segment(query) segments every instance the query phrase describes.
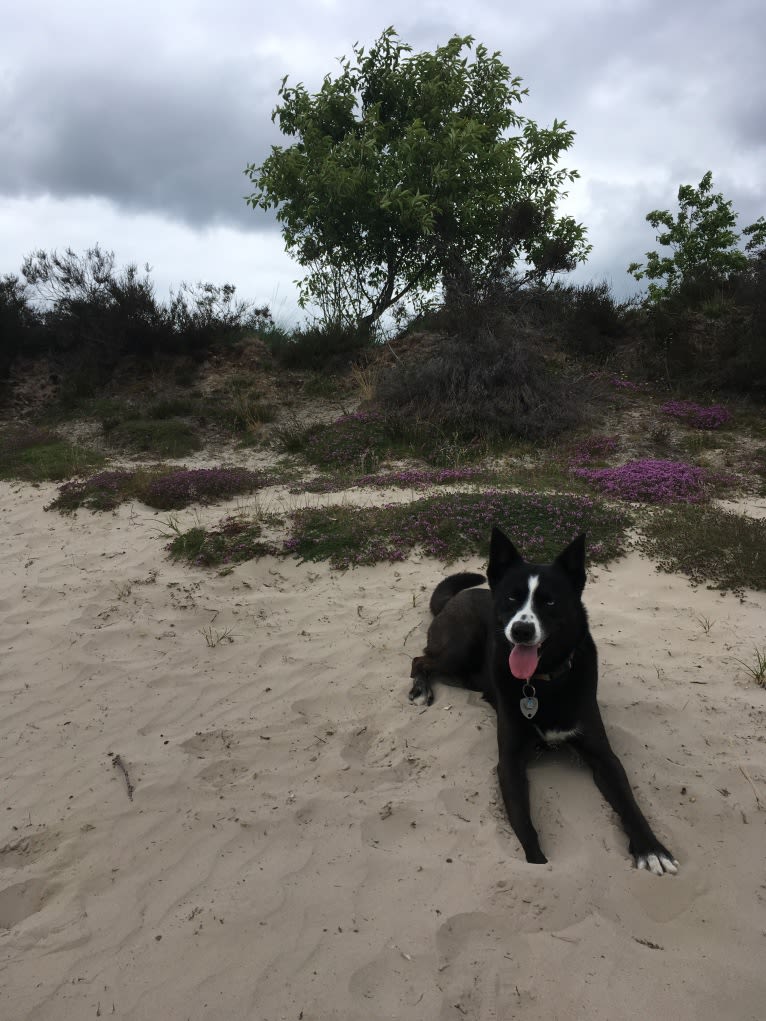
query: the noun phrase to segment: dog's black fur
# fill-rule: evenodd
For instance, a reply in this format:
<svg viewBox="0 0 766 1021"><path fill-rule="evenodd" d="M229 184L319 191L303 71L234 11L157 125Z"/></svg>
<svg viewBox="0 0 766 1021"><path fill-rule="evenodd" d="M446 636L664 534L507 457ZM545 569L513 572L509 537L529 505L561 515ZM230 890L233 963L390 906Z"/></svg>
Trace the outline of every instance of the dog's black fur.
<svg viewBox="0 0 766 1021"><path fill-rule="evenodd" d="M597 653L581 598L585 583L585 536L578 537L548 566L526 563L507 537L496 527L492 533L488 570L489 590L475 588L486 580L482 575L462 573L445 578L436 588L429 604L434 617L429 629L425 653L412 661L410 699L423 698L429 706L433 700L431 678L440 677L481 692L497 711L498 777L508 817L530 863L547 862L531 819L526 765L531 751L541 741L569 740L592 769L596 784L622 821L636 865L658 874L676 871L677 862L655 835L636 802L622 764L608 742L597 701ZM530 682L540 705L533 719L524 718L520 706L524 682L510 673L509 656L514 644L509 637L511 626L519 644L529 645L530 634L518 630L519 604L528 599L526 606L544 638L536 671ZM536 590L530 584L530 576L538 578Z"/></svg>

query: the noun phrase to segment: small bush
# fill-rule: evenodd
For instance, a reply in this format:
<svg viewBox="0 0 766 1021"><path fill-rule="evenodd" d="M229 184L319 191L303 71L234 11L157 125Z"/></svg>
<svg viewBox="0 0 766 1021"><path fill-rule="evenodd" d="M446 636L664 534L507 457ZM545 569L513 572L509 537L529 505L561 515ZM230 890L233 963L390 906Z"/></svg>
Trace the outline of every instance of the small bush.
<svg viewBox="0 0 766 1021"><path fill-rule="evenodd" d="M410 357L381 372L376 383L376 399L387 415L400 421L403 431L411 421L418 421L465 438L506 438L512 436L538 439L554 436L584 420L589 399L593 396L593 386L553 372L535 348L533 339L528 342L515 335L501 336L491 330L465 338L446 337L437 348L419 357Z"/></svg>
<svg viewBox="0 0 766 1021"><path fill-rule="evenodd" d="M329 324L331 325L312 325L288 334L283 331L276 331L262 336L277 362L285 368L320 373L337 372L346 368L373 345L369 334L355 328Z"/></svg>
<svg viewBox="0 0 766 1021"><path fill-rule="evenodd" d="M667 460L639 459L614 468L574 468L574 474L592 484L604 493L632 502L661 503L698 503L709 499L713 489L729 480L703 468L681 462Z"/></svg>

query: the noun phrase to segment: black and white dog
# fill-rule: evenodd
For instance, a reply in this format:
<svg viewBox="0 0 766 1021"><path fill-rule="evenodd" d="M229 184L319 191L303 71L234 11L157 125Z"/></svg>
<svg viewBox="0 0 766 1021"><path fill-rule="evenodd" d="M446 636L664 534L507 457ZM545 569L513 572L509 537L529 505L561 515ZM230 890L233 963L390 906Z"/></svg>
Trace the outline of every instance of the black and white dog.
<svg viewBox="0 0 766 1021"><path fill-rule="evenodd" d="M440 676L481 692L497 711L498 777L508 817L530 863L546 863L530 814L526 766L531 751L541 740L550 745L568 740L592 769L597 786L621 819L637 867L659 875L676 872L678 863L655 835L636 802L622 764L609 744L597 701L597 653L581 598L585 583L585 535L578 537L548 566L527 563L499 528L492 531L488 569L489 590L475 588L486 580L481 574L460 573L446 578L435 589L429 605L434 616L423 655L412 660L410 700L421 698L429 705L433 702L431 679Z"/></svg>

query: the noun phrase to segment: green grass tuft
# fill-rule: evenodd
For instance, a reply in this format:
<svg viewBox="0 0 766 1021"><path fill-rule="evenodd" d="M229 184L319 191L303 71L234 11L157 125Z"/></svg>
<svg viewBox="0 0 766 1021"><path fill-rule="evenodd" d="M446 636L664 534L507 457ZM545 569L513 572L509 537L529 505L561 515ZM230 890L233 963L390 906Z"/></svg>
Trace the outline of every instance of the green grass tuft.
<svg viewBox="0 0 766 1021"><path fill-rule="evenodd" d="M274 552L273 545L262 539L262 527L259 522L236 516L232 516L223 519L216 528L208 529L196 526L184 532L171 525L176 534L167 547L172 560L182 560L197 566L209 567L237 563L257 558Z"/></svg>

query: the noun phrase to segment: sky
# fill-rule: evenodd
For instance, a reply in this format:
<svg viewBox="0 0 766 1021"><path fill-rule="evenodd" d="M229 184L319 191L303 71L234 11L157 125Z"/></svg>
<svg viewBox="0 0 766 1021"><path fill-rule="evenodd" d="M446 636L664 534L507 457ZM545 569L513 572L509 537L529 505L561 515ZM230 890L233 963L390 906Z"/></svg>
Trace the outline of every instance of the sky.
<svg viewBox="0 0 766 1021"><path fill-rule="evenodd" d="M572 276L578 282L605 280L621 298L641 290L625 268L657 245L645 213L657 208L675 210L679 184L697 184L707 170L713 171L714 189L732 200L740 229L766 213L766 76L762 72L766 8L761 0L579 0L543 0L523 5L512 0L389 2L384 6L370 0L285 0L281 2L134 0L126 4L28 0L4 7L0 35L0 275L19 272L23 257L37 250L87 249L97 243L116 254L117 265L149 263L159 295L183 282L234 283L239 298L270 307L277 321L287 326L300 318L295 283L302 270L286 253L274 212L255 211L243 200L253 189L243 169L266 158L272 145L289 144L270 119L282 77L315 91L357 42L369 46L389 24L417 51L432 50L455 34L470 35L500 56L530 92L519 111L544 126L564 119L577 138L560 163L581 173L560 209L586 225L593 253Z"/></svg>

